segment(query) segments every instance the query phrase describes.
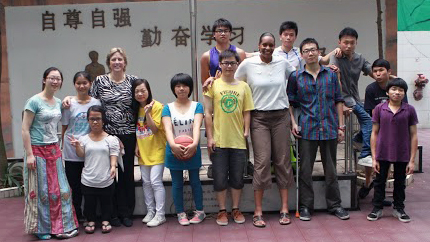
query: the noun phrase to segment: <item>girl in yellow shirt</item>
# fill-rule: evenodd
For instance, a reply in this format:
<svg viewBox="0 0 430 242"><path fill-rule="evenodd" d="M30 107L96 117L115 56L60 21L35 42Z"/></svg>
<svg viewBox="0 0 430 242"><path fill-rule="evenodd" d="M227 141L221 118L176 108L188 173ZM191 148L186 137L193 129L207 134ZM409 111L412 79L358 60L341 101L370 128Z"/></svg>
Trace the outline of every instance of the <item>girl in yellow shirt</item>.
<svg viewBox="0 0 430 242"><path fill-rule="evenodd" d="M147 213L142 222L147 224L147 226L152 227L160 225L166 221L165 216L165 189L162 182L164 167L164 162L166 142L165 134L161 120L161 114L164 105L154 99L153 101L150 86L147 80L143 79L137 79L132 86L132 92L135 112L137 117L136 133L137 141L135 153L138 158L142 176L143 189Z"/></svg>

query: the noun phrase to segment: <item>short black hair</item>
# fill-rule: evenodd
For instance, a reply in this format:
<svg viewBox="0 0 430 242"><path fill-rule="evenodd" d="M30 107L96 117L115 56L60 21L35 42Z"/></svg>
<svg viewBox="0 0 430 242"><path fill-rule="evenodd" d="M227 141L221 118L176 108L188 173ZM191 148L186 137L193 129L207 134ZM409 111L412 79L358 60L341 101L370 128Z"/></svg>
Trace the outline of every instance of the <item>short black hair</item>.
<svg viewBox="0 0 430 242"><path fill-rule="evenodd" d="M279 35L283 35L281 34L286 30L291 29L295 31L296 37L298 34L298 27L296 22L290 21L286 21L282 23L279 30Z"/></svg>
<svg viewBox="0 0 430 242"><path fill-rule="evenodd" d="M43 80L45 80L52 71L58 71L60 74L62 81L60 85L60 89L62 87L63 81L64 80L62 72L57 68L55 67L50 67L44 71L43 76ZM45 83L42 83L42 92L45 88Z"/></svg>
<svg viewBox="0 0 430 242"><path fill-rule="evenodd" d="M316 44L317 48L318 49L319 49L319 45L317 41L313 38L307 38L303 40L300 45L300 52L302 52L302 49L304 45L309 44Z"/></svg>
<svg viewBox="0 0 430 242"><path fill-rule="evenodd" d="M358 38L358 34L356 30L350 27L347 27L343 29L339 34L339 41L342 37L347 36L351 36L356 38L357 40Z"/></svg>
<svg viewBox="0 0 430 242"><path fill-rule="evenodd" d="M388 82L386 88L387 93L388 93L389 89L394 86L399 87L403 89L404 89L405 95L408 89L408 86L406 82L401 78L395 78L389 81Z"/></svg>
<svg viewBox="0 0 430 242"><path fill-rule="evenodd" d="M89 121L90 112L98 112L102 114L102 120L104 125L103 126L107 124L107 119L106 115L105 110L102 106L98 105L94 105L90 107L87 112L87 121Z"/></svg>
<svg viewBox="0 0 430 242"><path fill-rule="evenodd" d="M386 70L390 70L391 69L390 64L388 61L382 58L375 60L372 65L372 70L375 67L382 67L386 69Z"/></svg>
<svg viewBox="0 0 430 242"><path fill-rule="evenodd" d="M187 74L183 73L177 73L171 80L171 89L175 97L177 97L176 93L175 92L175 86L179 84L182 84L188 86L190 90L188 97L190 97L193 91L193 80L191 76Z"/></svg>
<svg viewBox="0 0 430 242"><path fill-rule="evenodd" d="M232 30L232 24L227 20L223 18L220 18L216 20L213 24L212 29L212 33L215 33L217 27L227 27L231 32Z"/></svg>
<svg viewBox="0 0 430 242"><path fill-rule="evenodd" d="M92 81L90 75L90 74L84 71L80 71L76 73L73 78L73 84L75 84L78 77L83 77L87 79L91 84Z"/></svg>
<svg viewBox="0 0 430 242"><path fill-rule="evenodd" d="M275 43L275 38L273 34L269 32L265 32L260 36L259 40L259 44L261 44L263 38L267 36L269 36L273 38L273 39Z"/></svg>
<svg viewBox="0 0 430 242"><path fill-rule="evenodd" d="M240 58L237 52L233 50L228 49L224 51L219 55L219 63L223 62L221 61L228 58L235 57L236 61L239 62L240 60Z"/></svg>

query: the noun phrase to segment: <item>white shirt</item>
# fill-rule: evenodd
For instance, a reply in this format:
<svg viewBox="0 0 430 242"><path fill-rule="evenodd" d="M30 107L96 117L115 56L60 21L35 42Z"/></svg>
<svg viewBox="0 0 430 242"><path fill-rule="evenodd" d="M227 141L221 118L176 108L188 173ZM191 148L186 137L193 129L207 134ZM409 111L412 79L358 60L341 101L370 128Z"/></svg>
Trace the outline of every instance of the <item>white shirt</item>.
<svg viewBox="0 0 430 242"><path fill-rule="evenodd" d="M90 107L94 105L101 105L100 101L96 99L91 97L91 99L88 103L84 104L79 104L75 98L72 97L70 109L62 109L62 125L66 125L68 126L64 136L63 151L63 159L69 161L78 161L83 162L85 158L78 157L76 153L76 149L72 146L70 142L69 137L74 136L75 139L78 139L82 136L90 132L89 124L87 118L87 112Z"/></svg>
<svg viewBox="0 0 430 242"><path fill-rule="evenodd" d="M288 53L286 52L280 46L274 49L273 55L277 55L282 57L286 59L290 64L291 65L297 69L303 69L305 64L306 64L302 57L300 53L300 49L297 47L293 47ZM318 60L319 62L322 58L322 56L318 56Z"/></svg>
<svg viewBox="0 0 430 242"><path fill-rule="evenodd" d="M92 141L88 134L78 138L81 145L84 150L85 154L84 169L83 167L81 178L81 183L86 186L90 187L99 188L104 188L109 186L113 183L114 179L110 177L110 169L111 167L110 156L118 156L120 150L118 138L115 136L110 135L100 141Z"/></svg>
<svg viewBox="0 0 430 242"><path fill-rule="evenodd" d="M273 56L271 63L265 63L261 61L260 56L253 56L253 57L245 59L239 66L235 74L235 79L241 80L247 82L251 89L255 107L256 110L268 111L269 110L277 110L289 108L289 104L286 89L289 75L296 70L294 67L290 65L288 61L284 58L279 56Z"/></svg>

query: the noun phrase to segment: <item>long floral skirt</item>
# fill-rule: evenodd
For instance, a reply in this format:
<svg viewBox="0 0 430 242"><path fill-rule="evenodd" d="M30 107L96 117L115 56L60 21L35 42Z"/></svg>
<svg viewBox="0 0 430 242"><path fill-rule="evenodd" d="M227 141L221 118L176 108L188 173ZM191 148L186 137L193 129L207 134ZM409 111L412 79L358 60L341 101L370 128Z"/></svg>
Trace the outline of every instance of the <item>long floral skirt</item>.
<svg viewBox="0 0 430 242"><path fill-rule="evenodd" d="M78 228L78 222L72 202L71 190L67 180L64 167L62 161L62 156L58 144L53 144L44 146L31 145L36 161L36 170L27 169L26 163L24 166L24 181L25 203L24 219L25 227L25 232L31 234L58 234L68 232Z"/></svg>

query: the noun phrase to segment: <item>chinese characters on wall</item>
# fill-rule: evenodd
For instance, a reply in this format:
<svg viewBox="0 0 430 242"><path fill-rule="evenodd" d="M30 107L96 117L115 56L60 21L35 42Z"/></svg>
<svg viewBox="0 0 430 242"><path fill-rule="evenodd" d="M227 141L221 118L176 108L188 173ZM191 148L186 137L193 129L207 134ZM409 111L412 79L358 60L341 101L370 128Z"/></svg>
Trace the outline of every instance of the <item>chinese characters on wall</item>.
<svg viewBox="0 0 430 242"><path fill-rule="evenodd" d="M106 23L105 19L109 16L112 16L116 28L128 27L132 26L129 8L115 8L110 12L96 8L91 11L91 26L93 29L98 28L106 28ZM166 40L176 47L181 46L188 46L191 35L189 28L180 25L170 31L166 30L167 34ZM141 48L160 46L162 43L162 30L155 26L151 27L146 27L141 30ZM79 10L75 9L68 9L61 18L62 22L61 22L62 26L77 30L83 25L89 24L82 21L82 14L90 14L88 13L83 13ZM42 31L56 31L56 22L61 20L56 19L56 14L46 10L42 15ZM202 26L202 27L200 40L210 46L213 40L213 34L210 25ZM236 40L239 45L244 44L244 27L233 27L230 40Z"/></svg>

